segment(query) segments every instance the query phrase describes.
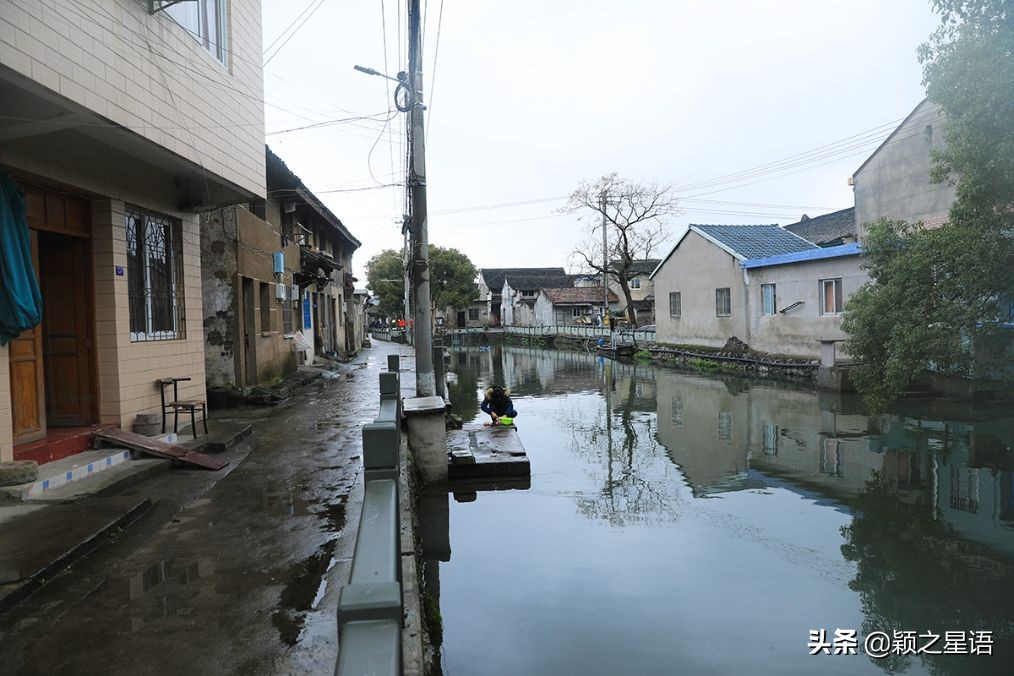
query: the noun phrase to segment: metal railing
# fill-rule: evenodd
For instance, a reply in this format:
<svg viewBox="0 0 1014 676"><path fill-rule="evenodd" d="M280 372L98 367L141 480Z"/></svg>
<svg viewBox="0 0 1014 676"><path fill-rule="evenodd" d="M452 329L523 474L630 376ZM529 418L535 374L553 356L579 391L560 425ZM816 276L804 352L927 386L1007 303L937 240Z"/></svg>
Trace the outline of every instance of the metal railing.
<svg viewBox="0 0 1014 676"><path fill-rule="evenodd" d="M366 674L400 674L403 614L400 538L399 485L401 432L400 427L400 383L398 355L388 355L388 372L380 373L380 408L377 418L363 427L364 496L349 583L340 589L338 608L339 653L335 673L339 676Z"/></svg>

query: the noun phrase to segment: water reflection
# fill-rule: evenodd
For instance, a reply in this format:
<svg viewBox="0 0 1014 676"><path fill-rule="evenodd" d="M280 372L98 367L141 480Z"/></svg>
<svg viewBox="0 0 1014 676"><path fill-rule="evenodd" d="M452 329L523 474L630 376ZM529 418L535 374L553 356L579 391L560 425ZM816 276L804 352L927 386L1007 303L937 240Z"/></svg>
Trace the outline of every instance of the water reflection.
<svg viewBox="0 0 1014 676"><path fill-rule="evenodd" d="M859 612L854 621L859 632L993 630L995 659L923 655L872 661L877 671L944 673L1008 673L1014 651L1014 597L1014 409L934 401L908 402L885 415L868 416L856 397L829 395L789 385L717 375L700 375L604 360L585 353L496 346L489 350L453 349L452 366L459 380L450 393L456 410L477 414L479 391L494 381L511 386L520 412L519 430L533 460L532 495L510 497L513 510L546 494L568 500L585 522L632 534L644 525L658 529L658 541L630 557L659 556L671 566L725 548L745 558L740 563L769 586L753 590L763 605L794 603L803 618L821 617L820 598L837 598L834 619L846 627L851 602ZM513 556L539 563L538 547L553 548L539 533L579 528L562 513L545 511L536 523L526 523L532 548ZM696 608L697 622L749 633L752 627L739 625L745 589L714 608ZM783 634L803 630L802 618L766 629L778 634L769 640L791 645L781 672L809 673L812 663L797 663L796 637ZM670 576L644 579L642 584L689 594L680 584L709 588L714 583L707 570L694 570L675 583ZM808 564L834 571L805 595L795 589ZM466 548L465 557L482 557L468 549L476 533L472 525L455 540L440 543L438 560L449 561L450 545ZM682 647L682 656L713 668L719 657ZM667 551L666 541L688 536L698 550ZM639 627L643 607L627 608L622 620ZM452 627L447 634L448 659L462 649ZM608 567L593 573L594 563L580 562L585 575L612 578ZM768 558L771 551L784 552L782 577ZM451 505L450 524L464 512L478 505ZM611 542L611 532L590 529L586 537ZM648 662L632 669L648 672L670 662ZM753 542L721 543L748 531ZM676 649L661 644L641 646L649 653ZM555 663L549 655L537 655L530 664ZM546 622L567 622L567 617L546 617ZM633 567L639 558L612 564Z"/></svg>

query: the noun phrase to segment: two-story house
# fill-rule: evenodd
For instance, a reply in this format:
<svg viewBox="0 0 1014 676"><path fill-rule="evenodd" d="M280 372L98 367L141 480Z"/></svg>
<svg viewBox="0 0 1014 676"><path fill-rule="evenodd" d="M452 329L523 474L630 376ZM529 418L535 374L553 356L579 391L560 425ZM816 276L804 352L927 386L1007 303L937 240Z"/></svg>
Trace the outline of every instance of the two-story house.
<svg viewBox="0 0 1014 676"><path fill-rule="evenodd" d="M19 186L27 206L27 224L33 268L23 274L37 276L42 298L42 321L0 349L0 461L29 458L44 462L88 447L88 430L97 423L130 427L137 413L160 411L158 378L189 378L179 383L180 398L204 398L205 378L202 320L200 211L265 197L263 82L260 2L256 0L201 0L179 3L132 0L5 0L0 9L0 172ZM66 438L81 429L81 444L53 446L46 437L59 427Z"/></svg>
<svg viewBox="0 0 1014 676"><path fill-rule="evenodd" d="M204 294L203 310L208 387L246 387L287 374L301 364L311 363L315 354L343 354L357 350L355 322L362 322L362 300L355 298L351 270L352 254L361 244L342 223L268 147L266 151L267 198L203 213L201 233ZM301 334L310 349L297 351L296 334Z"/></svg>

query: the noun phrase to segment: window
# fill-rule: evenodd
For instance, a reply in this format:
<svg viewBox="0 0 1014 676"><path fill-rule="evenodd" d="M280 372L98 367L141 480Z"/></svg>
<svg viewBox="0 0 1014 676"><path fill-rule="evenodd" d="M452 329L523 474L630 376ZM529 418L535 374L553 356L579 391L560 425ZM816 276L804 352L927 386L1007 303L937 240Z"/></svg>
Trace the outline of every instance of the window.
<svg viewBox="0 0 1014 676"><path fill-rule="evenodd" d="M193 2L181 2L165 7L163 11L184 29L221 63L227 64L226 33L227 0L197 0Z"/></svg>
<svg viewBox="0 0 1014 676"><path fill-rule="evenodd" d="M671 402L671 420L674 425L681 426L683 425L683 403L681 399L674 397Z"/></svg>
<svg viewBox="0 0 1014 676"><path fill-rule="evenodd" d="M840 314L842 310L842 282L841 278L820 280L821 304L821 315L831 315Z"/></svg>
<svg viewBox="0 0 1014 676"><path fill-rule="evenodd" d="M778 426L772 423L764 423L763 430L763 454L776 456L778 451L778 442L779 430Z"/></svg>
<svg viewBox="0 0 1014 676"><path fill-rule="evenodd" d="M479 308L470 308L468 311L468 321L477 321L479 318Z"/></svg>
<svg viewBox="0 0 1014 676"><path fill-rule="evenodd" d="M583 316L583 309L580 307L573 307L572 310L572 317L574 318L578 318Z"/></svg>
<svg viewBox="0 0 1014 676"><path fill-rule="evenodd" d="M775 294L776 288L774 284L761 284L762 300L762 313L765 315L774 315L776 312L776 296Z"/></svg>
<svg viewBox="0 0 1014 676"><path fill-rule="evenodd" d="M128 271L128 295L130 338L132 342L181 339L185 337L185 329L182 273L182 248L179 222L167 216L128 206L126 210L126 228Z"/></svg>
<svg viewBox="0 0 1014 676"><path fill-rule="evenodd" d="M630 288L633 289L640 289L641 287L641 282L640 278L635 278L631 280L630 281Z"/></svg>
<svg viewBox="0 0 1014 676"><path fill-rule="evenodd" d="M282 303L281 307L282 321L282 331L284 336L291 336L293 333L293 312L294 304L291 295L291 287L287 286L285 290L286 294L286 298Z"/></svg>
<svg viewBox="0 0 1014 676"><path fill-rule="evenodd" d="M717 422L717 437L720 441L733 442L733 414L730 412L719 412Z"/></svg>
<svg viewBox="0 0 1014 676"><path fill-rule="evenodd" d="M270 283L260 282L260 329L262 333L267 333L271 331L271 287Z"/></svg>
<svg viewBox="0 0 1014 676"><path fill-rule="evenodd" d="M729 287L716 289L716 316L731 316L731 291Z"/></svg>
<svg viewBox="0 0 1014 676"><path fill-rule="evenodd" d="M681 292L669 292L669 307L670 317L675 318L681 318Z"/></svg>

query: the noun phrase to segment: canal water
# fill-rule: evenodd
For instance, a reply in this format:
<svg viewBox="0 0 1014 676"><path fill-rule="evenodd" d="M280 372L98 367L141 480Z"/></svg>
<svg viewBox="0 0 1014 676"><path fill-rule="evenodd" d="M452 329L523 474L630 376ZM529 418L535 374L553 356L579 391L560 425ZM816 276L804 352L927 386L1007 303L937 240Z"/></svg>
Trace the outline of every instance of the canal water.
<svg viewBox="0 0 1014 676"><path fill-rule="evenodd" d="M489 383L509 384L518 413L518 430L533 465L530 487L426 498L422 511L424 577L442 617L441 664L444 674L849 674L908 673L957 674L1014 673L1014 409L934 401L913 402L881 416L869 417L858 400L775 382L677 371L605 360L587 353L495 346L452 349L450 399L464 420L481 421L479 394ZM822 630L833 653L836 630L855 630L858 654L810 654ZM897 641L880 660L864 653L864 638L878 631ZM992 655L934 654L945 651L992 651ZM849 653L847 633L837 645Z"/></svg>

